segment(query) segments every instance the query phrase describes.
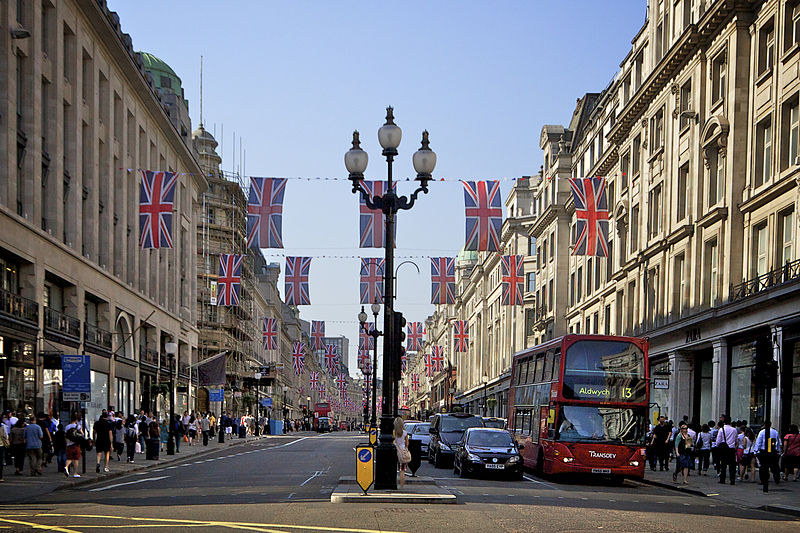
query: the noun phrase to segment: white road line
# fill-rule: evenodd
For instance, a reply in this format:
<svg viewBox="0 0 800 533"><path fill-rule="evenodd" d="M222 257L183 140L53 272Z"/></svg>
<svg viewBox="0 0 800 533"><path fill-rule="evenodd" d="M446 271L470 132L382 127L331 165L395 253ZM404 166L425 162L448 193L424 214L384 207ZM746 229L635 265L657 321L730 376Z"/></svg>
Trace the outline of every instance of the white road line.
<svg viewBox="0 0 800 533"><path fill-rule="evenodd" d="M91 492L108 490L114 488L126 485L136 484L144 482L161 480L170 477L168 476L160 476L160 477L141 479L134 481L127 482L115 484L99 488L89 489Z"/></svg>
<svg viewBox="0 0 800 533"><path fill-rule="evenodd" d="M527 475L523 475L523 478L528 481L546 486L555 490L555 489L556 488L549 484L532 478Z"/></svg>
<svg viewBox="0 0 800 533"><path fill-rule="evenodd" d="M303 482L300 486L303 486L313 479L324 474L324 472L322 471L316 471L313 475Z"/></svg>
<svg viewBox="0 0 800 533"><path fill-rule="evenodd" d="M291 493L287 498L287 499L291 499L295 494L296 493Z"/></svg>

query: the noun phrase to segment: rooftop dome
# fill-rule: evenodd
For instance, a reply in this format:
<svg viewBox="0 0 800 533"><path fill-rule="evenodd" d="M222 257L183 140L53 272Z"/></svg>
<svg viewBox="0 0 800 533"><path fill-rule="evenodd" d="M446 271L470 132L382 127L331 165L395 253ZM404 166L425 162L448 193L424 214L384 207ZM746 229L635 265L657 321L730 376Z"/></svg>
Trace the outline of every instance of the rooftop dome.
<svg viewBox="0 0 800 533"><path fill-rule="evenodd" d="M180 78L168 64L159 58L149 53L140 51L139 54L141 55L144 69L170 75L178 80L179 84L181 83Z"/></svg>
<svg viewBox="0 0 800 533"><path fill-rule="evenodd" d="M472 262L477 261L478 257L478 251L470 251L462 249L457 256L457 263Z"/></svg>

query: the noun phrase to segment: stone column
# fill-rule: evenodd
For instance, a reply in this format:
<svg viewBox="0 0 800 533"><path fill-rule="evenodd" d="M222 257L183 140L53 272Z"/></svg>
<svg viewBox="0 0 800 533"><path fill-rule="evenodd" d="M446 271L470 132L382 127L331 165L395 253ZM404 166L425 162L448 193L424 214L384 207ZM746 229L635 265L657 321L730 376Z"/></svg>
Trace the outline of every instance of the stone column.
<svg viewBox="0 0 800 533"><path fill-rule="evenodd" d="M781 428L782 410L782 394L781 381L782 367L784 362L782 358L782 327L774 324L770 326L771 332L771 340L773 348L773 357L778 363L778 369L777 380L778 386L771 390L770 398L767 400L771 402L771 415L772 427L778 430L780 435L783 435L786 428Z"/></svg>
<svg viewBox="0 0 800 533"><path fill-rule="evenodd" d="M713 342L712 371L712 416L715 420L720 414L727 413L728 372L729 362L728 347L726 339L722 338Z"/></svg>
<svg viewBox="0 0 800 533"><path fill-rule="evenodd" d="M691 417L693 398L693 357L687 352L679 351L669 352L669 362L672 373L672 378L670 386L668 403L670 416L677 423L685 414Z"/></svg>

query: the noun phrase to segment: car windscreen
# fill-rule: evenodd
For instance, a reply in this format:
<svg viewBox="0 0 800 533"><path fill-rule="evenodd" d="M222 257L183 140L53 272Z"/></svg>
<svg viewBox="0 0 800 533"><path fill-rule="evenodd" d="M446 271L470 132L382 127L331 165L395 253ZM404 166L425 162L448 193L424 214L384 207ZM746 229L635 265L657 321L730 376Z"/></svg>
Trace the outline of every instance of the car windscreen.
<svg viewBox="0 0 800 533"><path fill-rule="evenodd" d="M488 428L496 428L503 429L505 426L505 422L502 420L484 420L484 426Z"/></svg>
<svg viewBox="0 0 800 533"><path fill-rule="evenodd" d="M483 420L479 417L442 417L440 432L462 432L471 427L483 427Z"/></svg>
<svg viewBox="0 0 800 533"><path fill-rule="evenodd" d="M414 426L412 435L413 434L428 434L429 432L430 424L426 423L424 424L418 424Z"/></svg>
<svg viewBox="0 0 800 533"><path fill-rule="evenodd" d="M601 442L622 444L643 445L647 428L647 411L643 408L632 409L626 408L583 406L562 406L560 410L557 425L557 440L564 442Z"/></svg>
<svg viewBox="0 0 800 533"><path fill-rule="evenodd" d="M466 444L473 446L488 447L512 447L513 445L510 434L504 431L473 431L469 433Z"/></svg>

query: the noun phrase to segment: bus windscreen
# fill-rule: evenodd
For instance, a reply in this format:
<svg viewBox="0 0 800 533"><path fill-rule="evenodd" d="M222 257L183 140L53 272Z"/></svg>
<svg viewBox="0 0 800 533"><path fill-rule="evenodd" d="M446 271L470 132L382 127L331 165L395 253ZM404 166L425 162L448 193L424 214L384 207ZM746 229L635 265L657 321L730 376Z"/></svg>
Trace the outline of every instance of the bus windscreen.
<svg viewBox="0 0 800 533"><path fill-rule="evenodd" d="M625 408L565 405L560 408L557 423L558 432L556 440L563 442L595 442L612 443L628 445L644 445L647 428L647 414L644 408Z"/></svg>
<svg viewBox="0 0 800 533"><path fill-rule="evenodd" d="M638 403L646 401L645 358L643 351L633 343L625 341L593 340L579 340L567 348L564 358L564 373L562 392L564 399L585 400L604 402Z"/></svg>

